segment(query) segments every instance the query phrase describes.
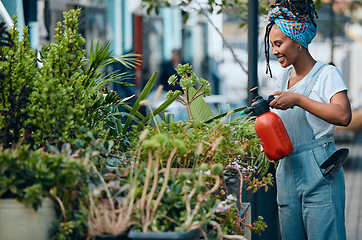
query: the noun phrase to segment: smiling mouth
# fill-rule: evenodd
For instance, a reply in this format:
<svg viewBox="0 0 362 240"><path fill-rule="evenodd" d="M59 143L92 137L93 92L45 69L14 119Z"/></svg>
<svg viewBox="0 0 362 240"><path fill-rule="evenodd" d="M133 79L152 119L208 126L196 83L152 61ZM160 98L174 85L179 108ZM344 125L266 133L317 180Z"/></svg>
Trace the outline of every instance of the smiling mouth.
<svg viewBox="0 0 362 240"><path fill-rule="evenodd" d="M283 56L279 57L277 57L279 63L280 63L286 58Z"/></svg>

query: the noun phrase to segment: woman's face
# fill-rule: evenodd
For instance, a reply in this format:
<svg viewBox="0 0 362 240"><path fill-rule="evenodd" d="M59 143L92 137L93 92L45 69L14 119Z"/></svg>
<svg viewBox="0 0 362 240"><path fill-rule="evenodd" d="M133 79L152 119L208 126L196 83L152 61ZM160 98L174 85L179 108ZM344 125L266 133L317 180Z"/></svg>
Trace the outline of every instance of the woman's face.
<svg viewBox="0 0 362 240"><path fill-rule="evenodd" d="M300 52L298 49L299 44L290 38L275 24L274 24L270 32L270 34L269 38L272 45L272 54L277 57L278 62L280 63L283 68L285 68L291 65L294 65L298 58Z"/></svg>

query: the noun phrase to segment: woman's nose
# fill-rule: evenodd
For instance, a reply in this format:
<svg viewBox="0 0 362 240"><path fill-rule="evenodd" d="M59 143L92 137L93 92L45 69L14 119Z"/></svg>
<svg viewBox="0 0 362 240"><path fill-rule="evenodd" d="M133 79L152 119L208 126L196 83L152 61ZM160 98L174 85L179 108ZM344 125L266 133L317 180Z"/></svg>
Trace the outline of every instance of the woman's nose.
<svg viewBox="0 0 362 240"><path fill-rule="evenodd" d="M273 47L272 49L272 53L273 55L277 55L278 53L277 49Z"/></svg>

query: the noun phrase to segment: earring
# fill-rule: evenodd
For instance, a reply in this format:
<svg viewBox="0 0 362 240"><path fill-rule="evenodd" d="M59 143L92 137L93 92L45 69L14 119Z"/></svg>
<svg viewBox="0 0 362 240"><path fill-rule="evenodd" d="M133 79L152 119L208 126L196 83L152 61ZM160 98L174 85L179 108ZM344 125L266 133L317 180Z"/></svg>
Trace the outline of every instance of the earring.
<svg viewBox="0 0 362 240"><path fill-rule="evenodd" d="M298 51L301 51L302 50L302 46L300 44L298 47Z"/></svg>

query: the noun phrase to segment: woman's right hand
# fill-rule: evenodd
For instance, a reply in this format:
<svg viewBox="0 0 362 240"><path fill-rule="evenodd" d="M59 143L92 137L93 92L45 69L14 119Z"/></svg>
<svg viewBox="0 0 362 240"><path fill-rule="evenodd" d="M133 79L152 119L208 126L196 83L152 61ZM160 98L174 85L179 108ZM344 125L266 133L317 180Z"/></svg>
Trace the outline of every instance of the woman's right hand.
<svg viewBox="0 0 362 240"><path fill-rule="evenodd" d="M291 108L295 107L293 106L298 106L298 102L300 98L301 95L297 93L289 92L275 91L272 95L276 96L275 99L270 102L269 106L276 109L285 110Z"/></svg>

